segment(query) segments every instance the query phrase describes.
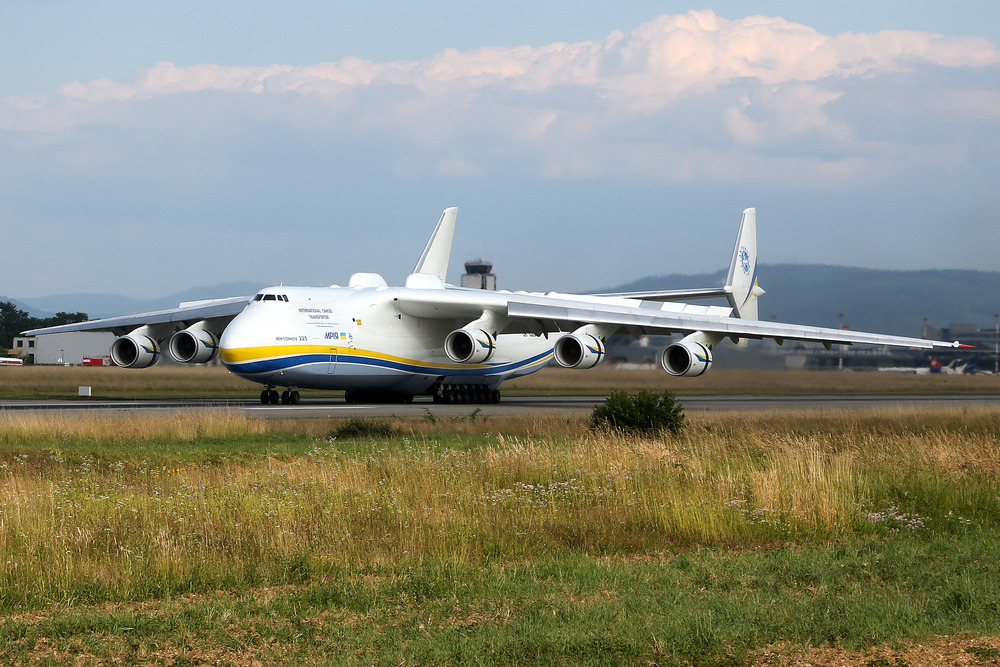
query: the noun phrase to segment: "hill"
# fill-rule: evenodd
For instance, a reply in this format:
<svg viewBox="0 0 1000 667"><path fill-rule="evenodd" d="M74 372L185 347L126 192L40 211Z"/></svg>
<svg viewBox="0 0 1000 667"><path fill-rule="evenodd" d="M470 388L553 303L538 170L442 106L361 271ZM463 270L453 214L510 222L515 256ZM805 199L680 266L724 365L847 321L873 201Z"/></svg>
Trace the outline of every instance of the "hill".
<svg viewBox="0 0 1000 667"><path fill-rule="evenodd" d="M244 281L193 288L159 298L145 300L110 294L76 293L17 300L21 307L35 317L43 317L60 311L69 312L85 312L93 319L173 308L184 301L254 295L262 286L258 284Z"/></svg>
<svg viewBox="0 0 1000 667"><path fill-rule="evenodd" d="M994 315L1000 308L1000 272L952 270L890 271L824 265L762 264L759 268L759 284L767 293L760 299L760 316L764 319L774 318L787 322L838 328L842 312L844 323L853 329L919 337L923 324L944 328L952 323L973 323L985 328L994 325ZM725 270L713 274L683 275L677 274L644 278L627 284L601 291L635 291L714 286L724 283Z"/></svg>

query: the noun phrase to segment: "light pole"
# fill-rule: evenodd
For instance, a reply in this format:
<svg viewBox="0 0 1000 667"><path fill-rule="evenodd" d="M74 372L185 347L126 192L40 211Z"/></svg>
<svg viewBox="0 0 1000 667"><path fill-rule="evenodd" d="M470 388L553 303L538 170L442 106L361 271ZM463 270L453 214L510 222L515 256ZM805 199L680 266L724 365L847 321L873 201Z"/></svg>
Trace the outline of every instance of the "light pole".
<svg viewBox="0 0 1000 667"><path fill-rule="evenodd" d="M1000 374L1000 313L995 313L995 365L994 374Z"/></svg>

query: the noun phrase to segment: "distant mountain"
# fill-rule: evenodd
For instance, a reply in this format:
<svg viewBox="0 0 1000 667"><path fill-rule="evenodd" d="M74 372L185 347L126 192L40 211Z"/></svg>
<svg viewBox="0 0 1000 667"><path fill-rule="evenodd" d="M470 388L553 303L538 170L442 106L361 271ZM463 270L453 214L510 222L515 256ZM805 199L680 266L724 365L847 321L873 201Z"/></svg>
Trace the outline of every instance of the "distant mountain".
<svg viewBox="0 0 1000 667"><path fill-rule="evenodd" d="M55 314L32 307L21 300L11 298L4 296L0 296L0 302L8 302L14 304L14 306L23 311L28 313L30 317L45 318L53 316Z"/></svg>
<svg viewBox="0 0 1000 667"><path fill-rule="evenodd" d="M91 319L174 308L183 301L189 301L237 296L250 296L258 292L262 285L246 281L241 281L194 288L160 298L145 300L116 295L84 293L58 295L20 300L20 307L36 317L42 317L59 312L86 312Z"/></svg>
<svg viewBox="0 0 1000 667"><path fill-rule="evenodd" d="M946 327L953 323L973 323L985 328L993 327L995 313L1000 309L1000 272L953 270L889 271L822 265L777 264L759 266L759 284L767 292L760 300L760 316L764 319L774 318L785 322L838 328L842 312L843 322L853 329L919 337L924 321L934 327ZM190 289L157 299L145 300L107 294L72 294L19 300L14 303L36 317L47 317L57 312L86 312L92 319L171 308L184 301L255 294L263 286L243 281ZM690 275L677 274L644 278L627 284L594 291L601 292L638 291L716 286L724 282L725 270L714 273Z"/></svg>
<svg viewBox="0 0 1000 667"><path fill-rule="evenodd" d="M842 312L843 323L853 329L919 337L923 324L945 328L953 323L973 323L985 328L992 328L995 313L1000 309L1000 272L956 270L890 271L824 265L761 264L758 271L758 283L767 293L760 298L759 313L762 319L774 318L785 322L838 328ZM725 270L711 274L648 277L604 291L635 291L716 286L725 282Z"/></svg>

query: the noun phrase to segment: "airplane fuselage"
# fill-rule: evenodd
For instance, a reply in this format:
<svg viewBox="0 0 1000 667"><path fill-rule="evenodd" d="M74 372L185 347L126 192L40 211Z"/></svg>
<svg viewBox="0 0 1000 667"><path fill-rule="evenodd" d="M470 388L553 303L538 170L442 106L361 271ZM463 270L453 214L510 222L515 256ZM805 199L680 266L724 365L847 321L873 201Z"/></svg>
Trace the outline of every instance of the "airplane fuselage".
<svg viewBox="0 0 1000 667"><path fill-rule="evenodd" d="M430 319L412 316L397 307L399 288L342 288L276 287L263 290L226 328L220 340L220 358L228 370L241 377L265 385L320 389L380 391L409 395L433 394L441 385L484 385L494 390L503 380L537 371L550 361L555 337L530 334L500 334L496 352L485 364L455 363L447 357L442 344L449 332L466 322L448 319Z"/></svg>

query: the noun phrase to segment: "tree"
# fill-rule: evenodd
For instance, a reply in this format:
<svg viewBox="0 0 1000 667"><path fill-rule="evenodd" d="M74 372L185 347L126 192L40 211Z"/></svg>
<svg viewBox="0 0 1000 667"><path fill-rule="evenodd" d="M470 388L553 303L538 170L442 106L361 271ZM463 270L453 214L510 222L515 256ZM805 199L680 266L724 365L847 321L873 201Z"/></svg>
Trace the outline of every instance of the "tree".
<svg viewBox="0 0 1000 667"><path fill-rule="evenodd" d="M89 319L87 314L82 312L71 313L63 312L58 312L55 316L46 318L35 318L19 308L13 303L9 301L0 302L0 349L5 351L12 346L14 337L18 336L23 331L33 329L85 321Z"/></svg>
<svg viewBox="0 0 1000 667"><path fill-rule="evenodd" d="M24 330L32 328L32 318L24 311L20 309L11 301L0 302L0 349L5 350L10 348L14 337Z"/></svg>

